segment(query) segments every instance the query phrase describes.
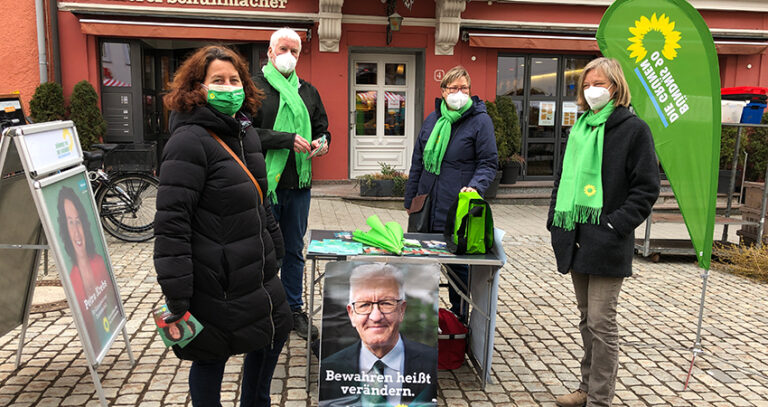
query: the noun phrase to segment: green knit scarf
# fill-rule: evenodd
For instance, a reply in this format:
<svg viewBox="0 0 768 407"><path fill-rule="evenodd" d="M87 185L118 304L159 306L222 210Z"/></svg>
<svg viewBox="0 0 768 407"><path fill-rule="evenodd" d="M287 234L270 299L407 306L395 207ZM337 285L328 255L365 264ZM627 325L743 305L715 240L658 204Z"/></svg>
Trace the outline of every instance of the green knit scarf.
<svg viewBox="0 0 768 407"><path fill-rule="evenodd" d="M599 224L603 203L603 190L601 174L605 123L614 110L614 105L612 100L603 109L596 113L591 110L580 117L571 130L563 161L563 167L556 199L553 225L568 230L573 230L576 223L586 223Z"/></svg>
<svg viewBox="0 0 768 407"><path fill-rule="evenodd" d="M273 127L274 130L298 134L311 143L312 131L310 119L308 111L298 92L299 80L295 72L292 72L288 78L284 77L269 61L261 70L269 84L279 92L280 98L279 106ZM290 149L279 149L277 150L268 150L265 158L267 167L268 187L267 195L273 203L277 203L276 189L290 154ZM306 159L308 153L295 153L296 167L299 179L299 188L309 187L311 180L311 160Z"/></svg>
<svg viewBox="0 0 768 407"><path fill-rule="evenodd" d="M423 155L424 166L427 171L436 175L440 174L441 165L450 139L452 126L462 115L465 112L472 106L473 102L471 98L460 110L449 110L446 103L443 99L440 107L441 115L437 120L427 141Z"/></svg>

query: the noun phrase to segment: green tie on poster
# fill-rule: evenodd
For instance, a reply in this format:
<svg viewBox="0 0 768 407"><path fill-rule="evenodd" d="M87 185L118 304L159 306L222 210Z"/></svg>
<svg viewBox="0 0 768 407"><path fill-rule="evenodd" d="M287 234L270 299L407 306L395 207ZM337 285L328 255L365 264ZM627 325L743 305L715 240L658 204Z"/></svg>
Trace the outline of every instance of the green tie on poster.
<svg viewBox="0 0 768 407"><path fill-rule="evenodd" d="M701 268L709 269L713 239L718 167L720 150L721 113L719 68L715 47L710 31L699 13L685 0L617 0L608 8L601 21L595 38L604 56L618 59L623 69L632 94L632 104L636 113L649 125L654 137L656 150L679 205Z"/></svg>

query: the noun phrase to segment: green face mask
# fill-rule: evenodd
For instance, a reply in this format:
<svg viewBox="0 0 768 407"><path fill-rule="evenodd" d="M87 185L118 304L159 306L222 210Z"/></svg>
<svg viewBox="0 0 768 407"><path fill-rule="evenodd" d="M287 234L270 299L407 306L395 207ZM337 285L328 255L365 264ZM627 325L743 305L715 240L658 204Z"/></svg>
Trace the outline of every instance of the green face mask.
<svg viewBox="0 0 768 407"><path fill-rule="evenodd" d="M220 85L212 84L207 86L207 102L214 108L220 112L227 115L232 116L241 108L245 98L243 87L238 87L226 85Z"/></svg>

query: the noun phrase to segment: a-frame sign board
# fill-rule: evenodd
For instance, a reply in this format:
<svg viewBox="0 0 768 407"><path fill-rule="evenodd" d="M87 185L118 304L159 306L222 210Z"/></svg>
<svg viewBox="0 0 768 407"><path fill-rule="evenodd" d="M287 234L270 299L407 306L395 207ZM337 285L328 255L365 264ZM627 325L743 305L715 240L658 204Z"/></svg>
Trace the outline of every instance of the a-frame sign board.
<svg viewBox="0 0 768 407"><path fill-rule="evenodd" d="M76 130L71 121L57 121L14 127L5 131L0 138L0 249L15 256L0 256L0 277L10 276L13 284L0 286L0 304L7 305L11 312L0 315L0 336L22 324L17 362L18 367L27 324L29 307L34 289L43 237L54 254L58 272L101 404L107 404L96 368L101 362L118 336L122 331L131 365L135 363L131 350L126 327L126 318L118 288L112 270L112 266L86 169L82 164L82 154ZM5 304L9 299L22 299L16 303Z"/></svg>

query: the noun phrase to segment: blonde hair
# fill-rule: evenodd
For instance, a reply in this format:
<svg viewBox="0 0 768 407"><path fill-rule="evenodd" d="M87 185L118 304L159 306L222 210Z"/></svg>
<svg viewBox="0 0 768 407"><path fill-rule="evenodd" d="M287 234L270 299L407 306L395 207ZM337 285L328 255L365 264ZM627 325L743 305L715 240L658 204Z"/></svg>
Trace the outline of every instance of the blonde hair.
<svg viewBox="0 0 768 407"><path fill-rule="evenodd" d="M578 92L577 103L580 108L584 110L589 110L590 108L584 96L583 83L586 76L591 70L598 69L609 80L611 85L614 89L612 93L612 99L616 107L620 106L629 107L631 100L631 95L621 67L618 61L612 58L601 57L591 61L586 65L581 74L578 81Z"/></svg>
<svg viewBox="0 0 768 407"><path fill-rule="evenodd" d="M440 84L440 88L445 88L451 83L457 80L462 77L465 77L467 81L467 86L471 87L471 80L469 74L463 66L455 66L448 71L443 77Z"/></svg>

